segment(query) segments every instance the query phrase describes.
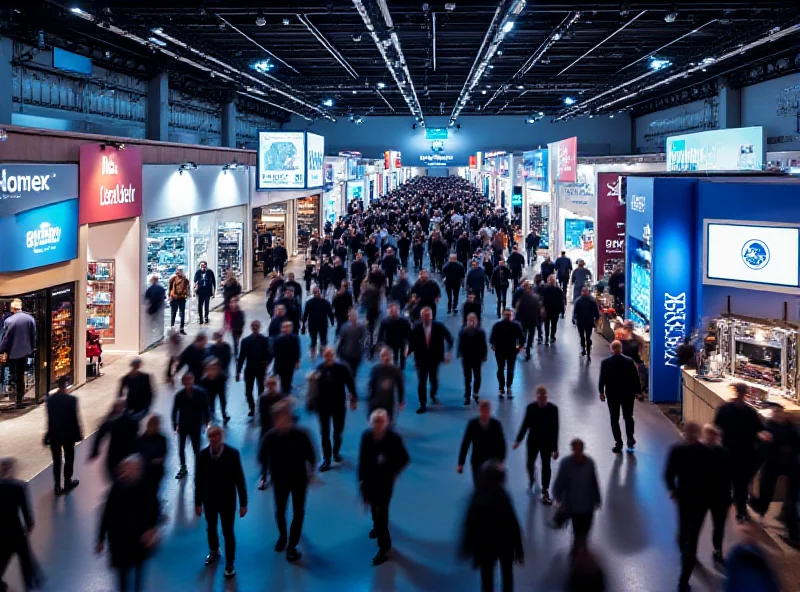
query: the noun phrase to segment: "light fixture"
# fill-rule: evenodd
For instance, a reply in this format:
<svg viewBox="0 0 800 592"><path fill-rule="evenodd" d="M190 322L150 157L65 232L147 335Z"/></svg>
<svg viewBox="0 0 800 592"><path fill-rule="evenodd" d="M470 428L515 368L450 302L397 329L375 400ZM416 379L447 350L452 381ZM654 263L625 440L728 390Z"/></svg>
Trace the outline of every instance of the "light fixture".
<svg viewBox="0 0 800 592"><path fill-rule="evenodd" d="M290 23L290 19L288 18L283 18L282 22L284 26L288 26Z"/></svg>
<svg viewBox="0 0 800 592"><path fill-rule="evenodd" d="M487 93L487 91L485 90L483 90L481 91L482 95L486 95Z"/></svg>
<svg viewBox="0 0 800 592"><path fill-rule="evenodd" d="M705 57L701 62L702 65L708 65L713 63L717 60L713 57Z"/></svg>
<svg viewBox="0 0 800 592"><path fill-rule="evenodd" d="M672 11L668 13L664 16L664 21L668 23L673 23L677 19L678 15L677 11Z"/></svg>
<svg viewBox="0 0 800 592"><path fill-rule="evenodd" d="M540 117L542 117L546 114L544 112L540 111L539 114Z"/></svg>
<svg viewBox="0 0 800 592"><path fill-rule="evenodd" d="M608 117L611 119L615 118L614 117L614 114L612 114Z"/></svg>
<svg viewBox="0 0 800 592"><path fill-rule="evenodd" d="M452 11L456 9L456 3L449 2L451 3L445 3L445 10L450 11Z"/></svg>
<svg viewBox="0 0 800 592"><path fill-rule="evenodd" d="M494 69L494 65L493 64L489 64L487 67L490 69Z"/></svg>
<svg viewBox="0 0 800 592"><path fill-rule="evenodd" d="M361 125L365 122L364 121L363 117L360 116L355 119L355 124L357 125Z"/></svg>
<svg viewBox="0 0 800 592"><path fill-rule="evenodd" d="M255 21L256 26L261 27L265 26L266 24L266 20L263 14L260 11Z"/></svg>
<svg viewBox="0 0 800 592"><path fill-rule="evenodd" d="M518 85L517 88L519 90L524 90L524 85Z"/></svg>
<svg viewBox="0 0 800 592"><path fill-rule="evenodd" d="M384 89L386 85L385 84L384 82L378 82L376 86L377 86L378 89Z"/></svg>
<svg viewBox="0 0 800 592"><path fill-rule="evenodd" d="M161 39L160 39L156 37L152 36L148 38L148 41L160 47L166 47L167 43Z"/></svg>
<svg viewBox="0 0 800 592"><path fill-rule="evenodd" d="M504 33L508 33L514 28L515 22L516 21L508 21L503 25L502 29Z"/></svg>
<svg viewBox="0 0 800 592"><path fill-rule="evenodd" d="M670 60L656 58L655 56L650 58L649 65L650 69L656 71L661 70L670 66L671 64Z"/></svg>
<svg viewBox="0 0 800 592"><path fill-rule="evenodd" d="M179 167L179 174L181 174L182 175L184 171L196 170L199 166L194 162L189 161L191 162L182 163Z"/></svg>
<svg viewBox="0 0 800 592"><path fill-rule="evenodd" d="M352 90L352 94L354 95L358 93L357 92L356 90Z"/></svg>
<svg viewBox="0 0 800 592"><path fill-rule="evenodd" d="M234 159L233 161L224 165L223 164L222 170L227 173L227 171L232 170L237 170L241 165Z"/></svg>
<svg viewBox="0 0 800 592"><path fill-rule="evenodd" d="M563 100L564 104L568 106L574 105L576 103L576 99L575 99L572 97L565 97Z"/></svg>
<svg viewBox="0 0 800 592"><path fill-rule="evenodd" d="M329 98L330 99L326 99L323 103L324 106L328 107L332 107L334 103L334 101L333 100Z"/></svg>
<svg viewBox="0 0 800 592"><path fill-rule="evenodd" d="M270 60L262 60L251 64L251 68L261 73L266 73L274 68L274 64L272 64Z"/></svg>

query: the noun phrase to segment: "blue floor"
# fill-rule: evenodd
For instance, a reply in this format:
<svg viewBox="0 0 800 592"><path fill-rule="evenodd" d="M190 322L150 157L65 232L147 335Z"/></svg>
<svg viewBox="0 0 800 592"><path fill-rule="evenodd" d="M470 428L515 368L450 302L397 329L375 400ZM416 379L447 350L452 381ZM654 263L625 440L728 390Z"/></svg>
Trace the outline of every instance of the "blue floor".
<svg viewBox="0 0 800 592"><path fill-rule="evenodd" d="M229 412L233 417L227 431L227 442L241 450L251 498L248 515L237 523L237 578L224 582L221 565L205 569L205 521L193 515L193 480L174 481L178 457L174 442L169 454L164 492L170 519L155 557L146 566L146 591L209 591L213 590L326 592L479 590L479 574L456 557L461 519L472 485L468 469L463 475L456 474L457 452L466 420L476 414L476 408L463 410L461 365L455 361L441 369L441 405L422 416L416 416L416 378L411 364L406 370L408 406L397 422L413 460L397 484L389 518L394 547L391 561L376 569L369 564L377 546L366 536L372 524L358 496L355 471L359 433L367 426L365 405L348 413L341 466L322 476L309 492L305 526L300 547L303 558L293 566L271 549L277 537L271 491L257 492L258 469L256 455L258 428L247 422L242 383L229 385ZM591 365L580 359L577 333L569 323L562 322L555 347L538 346L530 363L518 359L514 401L497 402L496 365L492 357L484 366L482 395L491 399L511 443L536 385L546 384L561 416L560 450L566 455L570 438L580 436L597 463L604 499L591 536L591 544L604 567L610 591L661 592L675 589L679 563L675 539L676 513L661 481L666 451L678 434L656 407L648 403L636 403L637 447L636 455L613 455L607 408L599 402L596 389L600 361L607 352L607 344L596 335ZM86 442L77 449L76 469L81 486L67 497L54 499L49 469L30 482L38 526L32 536L33 548L48 577L47 591L86 592L114 589L106 557L93 555L97 522L106 487L102 461L88 463ZM524 447L508 454L509 487L522 528L526 553L526 565L515 568L515 590L561 590L571 533L554 530L547 525L553 511L527 490ZM248 319L266 320L263 295L245 300ZM168 418L173 392L161 384L156 408ZM719 577L706 573L707 582L695 575L694 590L718 590ZM301 411L301 421L319 443L316 418ZM494 299L489 295L483 321L488 329L494 321ZM710 564L709 532L701 540L700 561ZM365 389L369 366L360 368L357 384L361 394ZM300 377L313 367L305 350ZM454 335L460 325L456 316L445 320ZM15 563L8 574L11 585L19 585Z"/></svg>

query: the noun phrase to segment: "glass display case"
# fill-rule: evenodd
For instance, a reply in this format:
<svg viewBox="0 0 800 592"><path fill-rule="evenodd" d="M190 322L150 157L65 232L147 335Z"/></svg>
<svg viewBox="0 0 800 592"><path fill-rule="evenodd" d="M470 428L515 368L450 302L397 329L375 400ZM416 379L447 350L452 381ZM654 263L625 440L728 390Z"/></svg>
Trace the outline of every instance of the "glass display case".
<svg viewBox="0 0 800 592"><path fill-rule="evenodd" d="M74 382L74 363L75 359L74 348L75 298L74 284L67 284L50 289L49 298L50 333L49 354L49 384L51 393L55 391L55 381L62 376L67 376L69 385Z"/></svg>
<svg viewBox="0 0 800 592"><path fill-rule="evenodd" d="M549 248L549 230L550 208L549 204L536 203L529 206L529 225L531 230L540 237L539 249L546 250Z"/></svg>
<svg viewBox="0 0 800 592"><path fill-rule="evenodd" d="M114 337L115 265L114 260L100 260L96 261L89 261L87 267L87 292L86 296L87 316L87 327L96 330L105 342L113 341Z"/></svg>
<svg viewBox="0 0 800 592"><path fill-rule="evenodd" d="M242 255L243 247L243 237L244 225L240 222L224 222L218 224L218 246L217 259L219 275L217 283L219 293L221 293L223 285L229 271L242 283L243 265L243 259Z"/></svg>
<svg viewBox="0 0 800 592"><path fill-rule="evenodd" d="M188 220L175 220L148 224L146 264L148 277L154 274L158 275L160 284L167 289L170 278L175 272L178 267L183 267L187 274L191 271L187 269L188 259L188 247L189 235Z"/></svg>

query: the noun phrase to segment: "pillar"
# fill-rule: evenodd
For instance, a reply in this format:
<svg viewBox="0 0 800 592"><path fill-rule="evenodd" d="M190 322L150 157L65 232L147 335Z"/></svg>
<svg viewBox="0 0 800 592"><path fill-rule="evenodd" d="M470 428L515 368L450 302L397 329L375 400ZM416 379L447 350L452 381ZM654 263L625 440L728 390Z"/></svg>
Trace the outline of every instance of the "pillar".
<svg viewBox="0 0 800 592"><path fill-rule="evenodd" d="M0 124L10 125L12 123L13 103L13 73L11 61L13 58L13 43L12 39L4 37L0 37Z"/></svg>
<svg viewBox="0 0 800 592"><path fill-rule="evenodd" d="M169 91L168 76L166 72L162 72L149 81L147 100L147 140L168 141L169 137Z"/></svg>
<svg viewBox="0 0 800 592"><path fill-rule="evenodd" d="M741 90L730 88L727 79L721 79L719 84L718 101L718 111L719 128L722 129L736 128L741 127Z"/></svg>
<svg viewBox="0 0 800 592"><path fill-rule="evenodd" d="M236 118L237 114L235 101L230 101L222 105L221 130L221 143L222 147L232 148L236 148Z"/></svg>

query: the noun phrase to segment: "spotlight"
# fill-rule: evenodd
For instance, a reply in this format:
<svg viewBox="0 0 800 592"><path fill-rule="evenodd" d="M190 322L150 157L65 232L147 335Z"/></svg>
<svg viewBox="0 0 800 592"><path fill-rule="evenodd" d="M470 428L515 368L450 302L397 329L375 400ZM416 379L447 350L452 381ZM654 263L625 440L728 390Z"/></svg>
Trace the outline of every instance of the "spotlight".
<svg viewBox="0 0 800 592"><path fill-rule="evenodd" d="M328 107L332 107L334 103L335 102L331 99L326 99L323 103L324 106Z"/></svg>
<svg viewBox="0 0 800 592"><path fill-rule="evenodd" d="M282 21L282 22L284 26L288 26L290 23L290 19L288 18L284 18Z"/></svg>
<svg viewBox="0 0 800 592"><path fill-rule="evenodd" d="M361 41L362 38L360 34L355 34L351 37L353 41L357 43Z"/></svg>
<svg viewBox="0 0 800 592"><path fill-rule="evenodd" d="M357 92L356 90L352 90L352 94L354 95L358 93Z"/></svg>
<svg viewBox="0 0 800 592"><path fill-rule="evenodd" d="M663 59L659 59L655 57L651 57L649 64L650 69L657 71L668 67L672 64L669 60Z"/></svg>
<svg viewBox="0 0 800 592"><path fill-rule="evenodd" d="M572 97L565 97L563 101L565 105L570 106L575 104L577 100Z"/></svg>
<svg viewBox="0 0 800 592"><path fill-rule="evenodd" d="M363 117L358 116L360 117L356 118L355 123L357 125L361 125L365 122L364 121Z"/></svg>
<svg viewBox="0 0 800 592"><path fill-rule="evenodd" d="M256 26L261 27L265 26L266 24L266 20L263 14L260 11L255 21Z"/></svg>
<svg viewBox="0 0 800 592"><path fill-rule="evenodd" d="M517 88L519 90L524 90L524 85L518 85Z"/></svg>
<svg viewBox="0 0 800 592"><path fill-rule="evenodd" d="M483 90L481 91L482 95L486 95L487 93L487 91L485 90Z"/></svg>
<svg viewBox="0 0 800 592"><path fill-rule="evenodd" d="M508 33L514 28L515 22L513 21L508 21L503 25L502 29L504 33Z"/></svg>
<svg viewBox="0 0 800 592"><path fill-rule="evenodd" d="M449 3L446 3L445 6L445 10L450 11L452 11L456 9L456 3L451 3L453 2Z"/></svg>
<svg viewBox="0 0 800 592"><path fill-rule="evenodd" d="M667 13L664 18L664 21L668 23L673 23L677 19L678 15L677 11L674 11Z"/></svg>
<svg viewBox="0 0 800 592"><path fill-rule="evenodd" d="M613 119L614 118L614 114L611 114L610 117L610 119Z"/></svg>
<svg viewBox="0 0 800 592"><path fill-rule="evenodd" d="M545 113L541 111L537 114L541 117L544 117Z"/></svg>
<svg viewBox="0 0 800 592"><path fill-rule="evenodd" d="M179 174L181 174L182 175L184 171L196 170L199 166L194 162L189 161L191 162L182 163L179 167Z"/></svg>
<svg viewBox="0 0 800 592"><path fill-rule="evenodd" d="M378 82L376 86L377 86L378 89L384 89L386 85L382 82Z"/></svg>

